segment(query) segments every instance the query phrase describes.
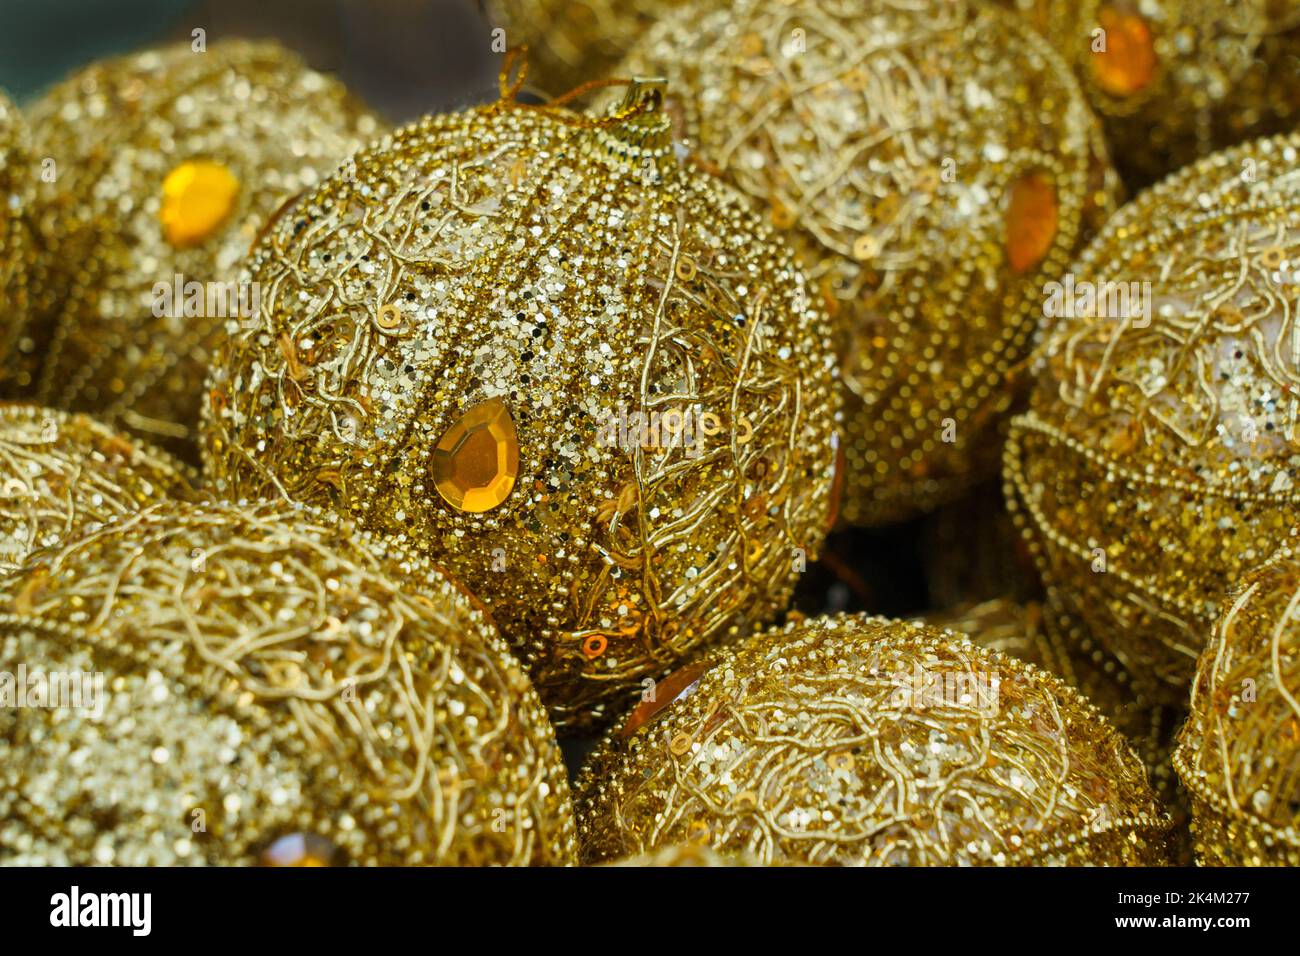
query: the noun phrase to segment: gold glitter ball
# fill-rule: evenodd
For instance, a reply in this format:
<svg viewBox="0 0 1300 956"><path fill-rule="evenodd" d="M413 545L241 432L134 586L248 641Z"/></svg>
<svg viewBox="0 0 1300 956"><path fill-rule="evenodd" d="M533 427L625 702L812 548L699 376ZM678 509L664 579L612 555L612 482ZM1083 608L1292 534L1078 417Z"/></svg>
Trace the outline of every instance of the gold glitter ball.
<svg viewBox="0 0 1300 956"><path fill-rule="evenodd" d="M1030 411L1014 420L1005 452L1006 493L1056 610L1078 624L1156 700L1183 706L1196 657L1232 583L1266 558L1300 517L1300 493L1293 483L1300 461L1295 432L1300 416L1300 346L1293 320L1300 296L1291 269L1300 265L1299 194L1293 176L1300 136L1255 142L1208 158L1145 193L1118 213L1054 289L1053 317L1046 320Z"/></svg>
<svg viewBox="0 0 1300 956"><path fill-rule="evenodd" d="M38 155L51 164L52 182L41 182L36 213L42 242L56 268L44 301L30 321L22 364L4 390L8 396L96 415L108 424L138 433L189 459L198 460L194 434L210 352L229 316L247 320L256 313L262 292L240 275L240 261L266 221L292 196L315 185L380 129L379 123L334 80L308 69L298 57L273 44L225 40L196 53L188 43L94 64L54 87L30 111Z"/></svg>
<svg viewBox="0 0 1300 956"><path fill-rule="evenodd" d="M1192 795L1193 827L1197 860L1202 865L1245 866L1276 865L1300 866L1300 665L1300 558L1293 541L1257 570L1245 576L1225 604L1200 659L1192 691L1191 714L1181 733L1175 763L1183 784Z"/></svg>
<svg viewBox="0 0 1300 956"><path fill-rule="evenodd" d="M1000 0L1005 6L1017 8L1057 49L1073 69L1092 108L1102 118L1115 162L1135 183L1150 182L1214 150L1235 144L1249 137L1291 129L1300 117L1300 89L1295 82L1296 57L1300 55L1300 5L1290 0Z"/></svg>
<svg viewBox="0 0 1300 956"><path fill-rule="evenodd" d="M576 783L583 857L594 862L682 843L707 845L720 852L748 852L762 863L877 865L1153 864L1161 861L1167 821L1128 742L1090 703L1049 673L996 652L976 647L964 636L915 623L855 615L815 619L756 636L712 654L698 664L689 684L643 703L639 720L607 734Z"/></svg>
<svg viewBox="0 0 1300 956"><path fill-rule="evenodd" d="M1025 358L1041 307L1043 279L1059 272L1115 205L1116 181L1094 120L1070 72L1042 38L1012 13L965 0L740 0L686 8L649 31L617 71L625 75L664 75L681 135L700 165L725 177L769 211L772 222L788 233L809 276L835 316L844 357L846 477L843 515L851 524L876 525L927 511L996 472L999 427L1013 399L1012 371Z"/></svg>
<svg viewBox="0 0 1300 956"><path fill-rule="evenodd" d="M30 289L39 263L31 223L32 207L39 169L33 158L27 125L17 107L0 92L0 389L12 375L31 306Z"/></svg>
<svg viewBox="0 0 1300 956"><path fill-rule="evenodd" d="M438 561L480 595L525 663L558 726L596 722L700 645L750 632L782 609L800 569L815 556L830 520L837 382L826 323L789 253L732 189L677 165L654 84L634 86L625 105L606 117L500 102L472 111L426 119L357 154L355 178L332 177L273 225L248 262L251 275L266 291L260 321L234 324L216 357L205 414L206 460L217 492L235 498L274 494L343 511Z"/></svg>
<svg viewBox="0 0 1300 956"><path fill-rule="evenodd" d="M0 861L19 865L86 865L567 864L575 861L574 827L565 768L540 701L480 606L433 565L325 515L268 504L247 508L216 504L191 507L156 505L64 547L35 554L25 570L0 582L0 645L10 671L0 686L0 756Z"/></svg>
<svg viewBox="0 0 1300 956"><path fill-rule="evenodd" d="M34 550L58 545L92 531L116 517L134 514L143 507L169 499L182 500L194 498L194 470L131 436L120 434L87 417L33 406L0 403L0 571L15 570Z"/></svg>

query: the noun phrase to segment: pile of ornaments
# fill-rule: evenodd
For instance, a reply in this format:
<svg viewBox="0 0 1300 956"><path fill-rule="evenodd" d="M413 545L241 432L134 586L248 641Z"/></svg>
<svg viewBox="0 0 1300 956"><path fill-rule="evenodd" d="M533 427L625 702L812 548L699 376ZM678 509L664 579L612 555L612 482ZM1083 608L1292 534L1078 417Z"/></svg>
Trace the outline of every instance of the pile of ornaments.
<svg viewBox="0 0 1300 956"><path fill-rule="evenodd" d="M0 862L91 864L1127 865L1300 862L1300 443L1299 192L1296 176L1300 4L1259 0L533 0L488 6L511 43L496 102L391 130L339 85L270 43L166 47L84 68L21 113L0 100L0 699ZM792 611L791 593L830 535L925 516L939 528L948 605L917 621ZM599 737L571 790L556 735ZM959 566L977 560L1000 572L977 588ZM522 103L524 83L552 98Z"/></svg>

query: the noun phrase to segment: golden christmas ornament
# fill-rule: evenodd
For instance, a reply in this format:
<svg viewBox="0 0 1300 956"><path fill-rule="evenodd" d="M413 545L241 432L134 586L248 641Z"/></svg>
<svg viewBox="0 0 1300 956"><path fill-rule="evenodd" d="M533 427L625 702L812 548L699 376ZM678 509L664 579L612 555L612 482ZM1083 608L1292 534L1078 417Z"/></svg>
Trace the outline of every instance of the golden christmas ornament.
<svg viewBox="0 0 1300 956"><path fill-rule="evenodd" d="M195 454L194 434L210 352L228 317L248 320L257 310L261 291L240 278L239 263L265 222L289 197L314 185L380 129L378 123L336 81L308 69L298 57L273 44L226 40L199 51L187 43L96 64L73 75L34 104L31 113L39 153L50 165L53 181L42 185L38 209L41 238L58 270L49 282L59 288L31 323L21 365L6 393L50 405L93 413L107 423L142 434L189 458Z"/></svg>
<svg viewBox="0 0 1300 956"><path fill-rule="evenodd" d="M564 766L542 706L486 615L466 593L427 562L320 513L265 504L245 509L228 505L154 506L62 548L41 552L24 571L0 583L0 639L9 660L25 664L26 706L0 707L0 861L20 865L351 864L568 864L575 859L574 827ZM83 697L31 704L34 687L79 689Z"/></svg>
<svg viewBox="0 0 1300 956"><path fill-rule="evenodd" d="M510 102L521 75L494 106L424 120L357 154L355 180L332 177L273 225L250 257L250 273L266 292L259 322L235 324L216 358L205 415L207 460L215 488L233 498L269 493L338 508L438 561L480 595L529 669L553 717L562 727L600 719L611 700L627 700L689 652L712 641L748 632L782 609L799 571L815 556L829 519L837 383L825 323L789 254L735 191L680 167L667 140L658 87L637 84L623 107L602 118Z"/></svg>
<svg viewBox="0 0 1300 956"><path fill-rule="evenodd" d="M843 517L867 525L901 519L949 500L973 482L995 474L999 422L1013 399L1008 377L1026 354L1042 302L1043 280L1057 273L1113 207L1116 184L1098 130L1072 76L1043 39L1011 12L963 0L739 0L684 9L649 31L620 68L623 73L668 76L670 104L696 160L749 194L795 244L802 264L837 317L844 351L846 472Z"/></svg>
<svg viewBox="0 0 1300 956"><path fill-rule="evenodd" d="M10 366L18 349L30 308L30 287L37 264L36 250L30 219L38 171L31 152L30 139L26 124L18 108L0 92L0 387L12 373Z"/></svg>
<svg viewBox="0 0 1300 956"><path fill-rule="evenodd" d="M1300 560L1292 542L1256 571L1247 575L1225 604L1200 659L1192 691L1191 716L1182 730L1175 762L1183 784L1192 795L1193 828L1197 860L1203 865L1249 866L1270 865L1300 866L1300 647L1297 609L1300 605Z"/></svg>
<svg viewBox="0 0 1300 956"><path fill-rule="evenodd" d="M1116 163L1136 181L1151 181L1212 151L1253 136L1290 129L1300 117L1300 92L1295 83L1295 59L1300 53L1300 7L1291 0L1001 0L1017 8L1052 43L1076 73L1089 104L1103 120Z"/></svg>
<svg viewBox="0 0 1300 956"><path fill-rule="evenodd" d="M11 571L23 563L32 551L68 542L119 516L134 514L143 507L169 499L192 499L197 475L187 466L129 436L120 434L83 415L71 415L34 406L0 404L0 571Z"/></svg>
<svg viewBox="0 0 1300 956"><path fill-rule="evenodd" d="M597 748L576 784L582 853L594 862L687 842L705 844L720 852L749 852L762 863L881 865L1153 864L1161 859L1166 822L1130 744L1081 696L1048 673L997 652L977 648L961 635L922 625L861 616L811 619L719 650L688 668L676 683L663 682L622 728L611 731Z"/></svg>
<svg viewBox="0 0 1300 956"><path fill-rule="evenodd" d="M623 57L636 40L660 17L683 6L683 0L485 0L483 5L490 21L505 31L505 41L511 45L527 44L536 82L552 94L563 92L588 81L602 79Z"/></svg>
<svg viewBox="0 0 1300 956"><path fill-rule="evenodd" d="M1275 550L1278 541L1300 518L1300 496L1293 481L1300 459L1295 432L1300 411L1300 354L1294 317L1300 294L1290 272L1300 261L1300 194L1292 177L1300 136L1259 141L1210 157L1145 193L1117 215L1058 286L1058 307L1046 323L1030 412L1014 420L1005 455L1006 494L1058 612L1084 628L1156 700L1182 705L1199 651L1231 585Z"/></svg>

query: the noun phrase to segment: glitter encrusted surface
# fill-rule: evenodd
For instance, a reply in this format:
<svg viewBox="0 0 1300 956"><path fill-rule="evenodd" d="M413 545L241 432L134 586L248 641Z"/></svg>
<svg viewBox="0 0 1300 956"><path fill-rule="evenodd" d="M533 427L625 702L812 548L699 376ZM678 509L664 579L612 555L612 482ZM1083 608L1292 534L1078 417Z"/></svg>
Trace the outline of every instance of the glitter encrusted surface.
<svg viewBox="0 0 1300 956"><path fill-rule="evenodd" d="M711 656L706 672L630 736L611 731L577 781L580 838L585 859L601 860L686 842L751 853L762 862L865 864L1148 864L1161 862L1166 824L1141 764L1125 739L1083 698L1046 672L996 652L975 647L964 636L913 623L844 615L765 633Z"/></svg>
<svg viewBox="0 0 1300 956"><path fill-rule="evenodd" d="M844 350L846 474L843 514L852 523L879 524L932 507L996 471L997 424L1013 399L1007 377L1028 351L1045 277L1063 268L1079 243L1113 209L1116 183L1093 119L1071 74L1041 38L1009 12L952 0L740 0L685 10L652 29L617 70L621 75L665 75L683 134L701 166L717 171L757 201L775 225L789 234L819 295L837 315Z"/></svg>
<svg viewBox="0 0 1300 956"><path fill-rule="evenodd" d="M1149 181L1215 150L1254 136L1285 131L1300 117L1300 95L1294 82L1295 58L1300 52L1300 7L1290 0L1000 0L1016 8L1057 48L1074 70L1091 107L1103 120L1116 162L1135 179Z"/></svg>
<svg viewBox="0 0 1300 956"><path fill-rule="evenodd" d="M1181 733L1175 762L1180 776L1193 798L1193 825L1198 862L1208 866L1300 865L1300 624L1296 613L1300 603L1300 559L1292 543L1244 580L1225 603L1224 612L1213 627L1193 683L1191 715Z"/></svg>
<svg viewBox="0 0 1300 956"><path fill-rule="evenodd" d="M103 673L103 716L83 709L0 708L0 861L13 864L239 864L256 862L272 842L295 833L328 842L347 862L363 864L565 864L575 859L574 829L564 766L540 702L488 619L469 597L428 563L323 515L268 505L245 509L215 504L183 510L159 505L95 532L79 543L34 555L26 570L0 584L0 639L4 660L47 672Z"/></svg>
<svg viewBox="0 0 1300 956"><path fill-rule="evenodd" d="M377 122L332 79L307 69L297 57L273 44L227 41L195 53L188 43L91 65L55 87L30 109L38 156L53 163L54 182L41 183L37 211L39 232L55 270L22 344L22 358L5 389L5 395L96 415L107 423L134 431L188 457L195 454L194 433L210 350L227 316L251 311L252 289L240 286L239 262L265 221L292 195L315 184L380 129ZM211 229L174 246L162 222L166 180L176 168L197 161L219 166L239 184L227 211ZM155 284L174 287L179 274L182 283L201 283L202 294L188 310L184 300L156 309Z"/></svg>
<svg viewBox="0 0 1300 956"><path fill-rule="evenodd" d="M1299 287L1290 278L1291 262L1300 263L1300 233L1294 228L1300 200L1293 173L1300 136L1265 140L1209 157L1144 194L1119 213L1073 267L1079 282L1149 282L1149 322L1138 315L1098 315L1053 319L1045 329L1030 412L1015 419L1005 451L1006 494L1058 609L1079 623L1157 698L1182 704L1196 659L1229 586L1272 553L1300 514L1300 498L1293 481L1300 459L1293 442L1300 412L1300 348L1294 316Z"/></svg>
<svg viewBox="0 0 1300 956"><path fill-rule="evenodd" d="M258 322L232 329L214 364L205 416L205 454L216 490L231 497L266 492L335 507L437 559L484 600L534 677L558 724L599 720L611 697L629 697L695 647L749 630L781 609L802 564L815 556L828 521L835 452L836 378L825 323L790 256L733 190L677 167L671 148L649 144L645 114L614 125L572 113L501 103L473 111L428 118L357 154L353 178L333 177L276 222L250 258L250 273L266 289ZM501 426L477 437L491 480L470 512L453 486L444 435L471 418ZM674 441L669 432L684 416L692 433ZM638 430L637 414L659 425Z"/></svg>
<svg viewBox="0 0 1300 956"><path fill-rule="evenodd" d="M38 171L33 159L28 129L18 108L0 92L0 384L9 376L12 356L22 336L30 307L29 292L35 260L35 252L30 217Z"/></svg>
<svg viewBox="0 0 1300 956"><path fill-rule="evenodd" d="M1077 624L1050 610L1053 605L1034 602L1022 604L1001 597L926 616L924 622L966 634L979 646L1015 657L1052 673L1077 690L1129 739L1145 766L1152 785L1172 819L1170 854L1173 862L1191 863L1191 849L1188 828L1190 810L1186 793L1180 787L1172 763L1176 735L1186 715L1186 708L1155 703L1134 687L1132 679L1113 656L1101 649Z"/></svg>
<svg viewBox="0 0 1300 956"><path fill-rule="evenodd" d="M169 498L192 499L195 473L163 452L114 431L89 418L28 405L0 404L0 572L15 569L34 550L57 545L75 538L116 517L133 514L147 506Z"/></svg>

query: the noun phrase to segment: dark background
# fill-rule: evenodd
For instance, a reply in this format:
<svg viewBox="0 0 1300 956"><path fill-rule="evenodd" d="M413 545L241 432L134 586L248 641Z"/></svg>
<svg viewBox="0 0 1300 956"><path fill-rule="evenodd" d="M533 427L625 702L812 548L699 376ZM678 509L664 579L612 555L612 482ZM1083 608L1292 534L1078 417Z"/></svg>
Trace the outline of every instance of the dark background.
<svg viewBox="0 0 1300 956"><path fill-rule="evenodd" d="M97 59L168 41L187 39L195 27L206 30L208 44L227 37L273 38L302 55L316 69L334 74L390 121L401 122L424 114L468 105L494 97L498 56L491 51L491 29L474 0L0 0L0 87L21 104L74 69Z"/></svg>

